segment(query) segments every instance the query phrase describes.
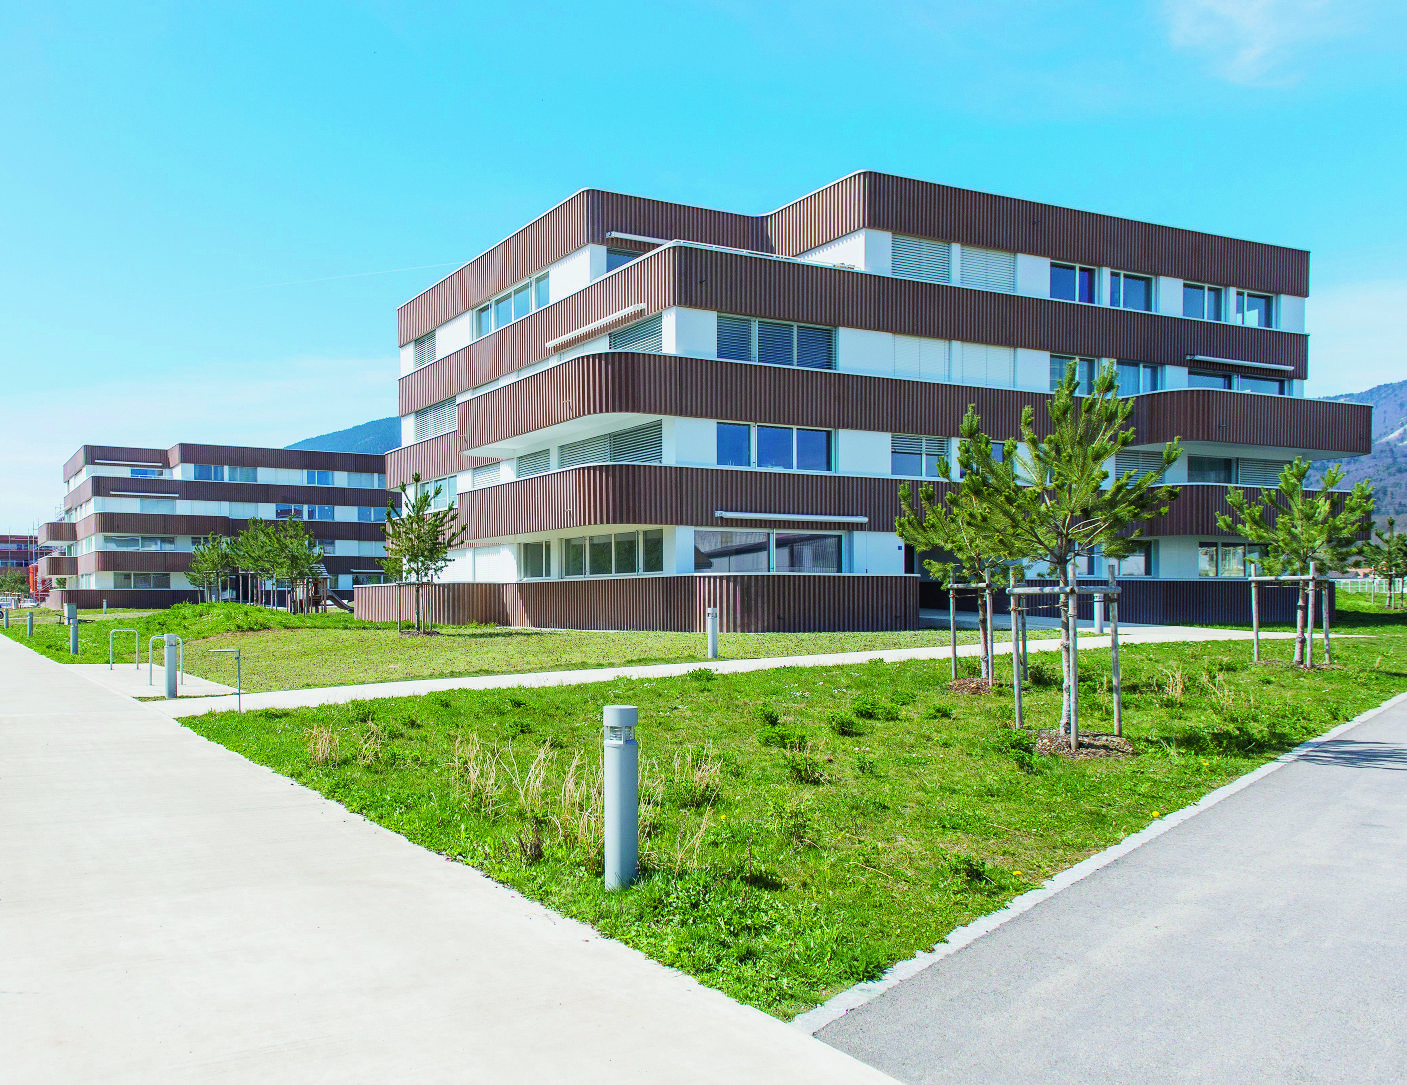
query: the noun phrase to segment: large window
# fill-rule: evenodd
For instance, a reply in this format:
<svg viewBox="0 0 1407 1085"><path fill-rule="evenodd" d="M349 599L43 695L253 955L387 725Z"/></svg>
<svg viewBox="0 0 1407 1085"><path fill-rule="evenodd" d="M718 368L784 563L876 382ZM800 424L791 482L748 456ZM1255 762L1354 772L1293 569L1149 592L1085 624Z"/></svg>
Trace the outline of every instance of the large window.
<svg viewBox="0 0 1407 1085"><path fill-rule="evenodd" d="M194 468L194 479L198 481L225 481L225 467L220 465L202 465L196 464Z"/></svg>
<svg viewBox="0 0 1407 1085"><path fill-rule="evenodd" d="M315 505L311 504L306 506L305 511L305 516L306 520L328 521L334 520L334 506L330 505Z"/></svg>
<svg viewBox="0 0 1407 1085"><path fill-rule="evenodd" d="M550 292L549 277L544 274L520 284L480 307L475 314L475 337L482 337L548 304Z"/></svg>
<svg viewBox="0 0 1407 1085"><path fill-rule="evenodd" d="M643 251L618 248L607 248L607 273L633 261L643 255Z"/></svg>
<svg viewBox="0 0 1407 1085"><path fill-rule="evenodd" d="M1232 484L1236 483L1236 460L1231 458L1219 458L1196 456L1189 456L1187 460L1188 464L1188 483Z"/></svg>
<svg viewBox="0 0 1407 1085"><path fill-rule="evenodd" d="M171 585L169 573L141 573L119 572L114 575L115 588L148 589L169 589Z"/></svg>
<svg viewBox="0 0 1407 1085"><path fill-rule="evenodd" d="M158 468L130 468L130 477L135 478L165 478L165 470Z"/></svg>
<svg viewBox="0 0 1407 1085"><path fill-rule="evenodd" d="M326 470L314 470L310 469L305 471L305 477L306 485L315 486L329 486L333 485L333 472Z"/></svg>
<svg viewBox="0 0 1407 1085"><path fill-rule="evenodd" d="M811 572L838 573L842 571L842 536L835 533L695 530L695 572Z"/></svg>
<svg viewBox="0 0 1407 1085"><path fill-rule="evenodd" d="M1158 365L1121 361L1117 365L1118 392L1119 396L1130 396L1159 390L1162 386L1162 367Z"/></svg>
<svg viewBox="0 0 1407 1085"><path fill-rule="evenodd" d="M363 506L358 508L358 522L384 522L386 518L386 510L385 506L373 506L369 507Z"/></svg>
<svg viewBox="0 0 1407 1085"><path fill-rule="evenodd" d="M533 542L522 544L522 577L530 579L551 577L551 542Z"/></svg>
<svg viewBox="0 0 1407 1085"><path fill-rule="evenodd" d="M1260 548L1242 543L1202 542L1198 549L1198 576L1203 577L1244 577L1248 575L1248 564L1260 561Z"/></svg>
<svg viewBox="0 0 1407 1085"><path fill-rule="evenodd" d="M279 503L275 505L275 518L282 520L292 519L293 520L300 520L304 519L304 507L300 504L293 504Z"/></svg>
<svg viewBox="0 0 1407 1085"><path fill-rule="evenodd" d="M385 489L385 474L366 472L348 472L348 487L362 488Z"/></svg>
<svg viewBox="0 0 1407 1085"><path fill-rule="evenodd" d="M720 314L718 318L718 357L723 359L820 369L833 369L835 365L835 330L831 328L754 319Z"/></svg>
<svg viewBox="0 0 1407 1085"><path fill-rule="evenodd" d="M1184 283L1183 292L1183 316L1216 321L1224 320L1223 304L1224 294L1223 288L1189 283Z"/></svg>
<svg viewBox="0 0 1407 1085"><path fill-rule="evenodd" d="M1232 387L1233 380L1230 374L1200 371L1190 371L1188 375L1188 387L1195 388L1228 389Z"/></svg>
<svg viewBox="0 0 1407 1085"><path fill-rule="evenodd" d="M1113 271L1110 278L1110 306L1145 311L1152 311L1152 278Z"/></svg>
<svg viewBox="0 0 1407 1085"><path fill-rule="evenodd" d="M726 466L747 466L783 470L832 471L832 431L735 423L717 423L717 463Z"/></svg>
<svg viewBox="0 0 1407 1085"><path fill-rule="evenodd" d="M1133 544L1133 550L1129 555L1119 560L1118 565L1118 576L1154 576L1154 556L1153 543L1144 541Z"/></svg>
<svg viewBox="0 0 1407 1085"><path fill-rule="evenodd" d="M1050 358L1049 373L1051 390L1055 390L1065 378L1069 366L1074 363L1076 367L1075 373L1078 383L1076 395L1088 395L1092 393L1093 381L1098 369L1097 359L1052 354Z"/></svg>
<svg viewBox="0 0 1407 1085"><path fill-rule="evenodd" d="M1059 299L1089 303L1096 302L1097 281L1096 268L1082 266L1052 263L1050 270L1050 297Z"/></svg>
<svg viewBox="0 0 1407 1085"><path fill-rule="evenodd" d="M1237 290L1236 295L1236 305L1235 320L1243 325L1272 328L1273 296Z"/></svg>
<svg viewBox="0 0 1407 1085"><path fill-rule="evenodd" d="M663 572L663 529L652 529L639 532L619 532L564 540L564 575L568 577L587 576L622 575ZM549 543L524 545L525 576L550 576ZM532 546L543 547L542 574L530 571L537 567L527 551Z"/></svg>
<svg viewBox="0 0 1407 1085"><path fill-rule="evenodd" d="M1283 380L1240 375L1236 382L1237 390L1262 394L1279 395L1285 394L1285 385Z"/></svg>
<svg viewBox="0 0 1407 1085"><path fill-rule="evenodd" d="M175 537L163 536L158 537L148 536L141 537L125 536L107 536L104 549L135 551L153 551L174 552L177 548Z"/></svg>
<svg viewBox="0 0 1407 1085"><path fill-rule="evenodd" d="M939 478L938 468L939 460L948 454L948 438L893 434L891 438L891 473L897 476Z"/></svg>

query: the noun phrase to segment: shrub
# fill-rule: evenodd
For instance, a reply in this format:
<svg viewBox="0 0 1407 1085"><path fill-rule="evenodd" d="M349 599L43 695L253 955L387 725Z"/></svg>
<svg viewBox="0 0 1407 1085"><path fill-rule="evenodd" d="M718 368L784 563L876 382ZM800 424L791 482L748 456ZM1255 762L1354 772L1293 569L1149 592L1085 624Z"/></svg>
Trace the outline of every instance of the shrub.
<svg viewBox="0 0 1407 1085"><path fill-rule="evenodd" d="M864 730L858 721L844 713L834 712L829 714L828 721L830 728L838 735L844 737L855 737L863 734Z"/></svg>
<svg viewBox="0 0 1407 1085"><path fill-rule="evenodd" d="M852 711L855 716L861 719L874 720L896 720L900 718L900 713L897 706L889 702L863 696L856 699L852 706Z"/></svg>
<svg viewBox="0 0 1407 1085"><path fill-rule="evenodd" d="M954 710L949 706L942 704L934 703L924 712L925 718L934 719L951 719L954 715Z"/></svg>
<svg viewBox="0 0 1407 1085"><path fill-rule="evenodd" d="M810 748L808 743L799 748L789 749L784 752L784 762L793 778L800 783L808 785L821 785L830 782L831 776L825 769L823 760Z"/></svg>
<svg viewBox="0 0 1407 1085"><path fill-rule="evenodd" d="M1037 766L1035 736L1028 730L1009 727L1001 727L991 740L992 747L1010 758L1022 772L1032 773Z"/></svg>
<svg viewBox="0 0 1407 1085"><path fill-rule="evenodd" d="M773 819L779 838L795 846L816 846L814 838L812 822L806 797L799 796L776 801L773 806Z"/></svg>
<svg viewBox="0 0 1407 1085"><path fill-rule="evenodd" d="M758 733L759 742L764 746L793 750L799 749L806 745L807 740L804 730L798 726L784 723L777 711L769 706L761 706L758 711L762 725Z"/></svg>

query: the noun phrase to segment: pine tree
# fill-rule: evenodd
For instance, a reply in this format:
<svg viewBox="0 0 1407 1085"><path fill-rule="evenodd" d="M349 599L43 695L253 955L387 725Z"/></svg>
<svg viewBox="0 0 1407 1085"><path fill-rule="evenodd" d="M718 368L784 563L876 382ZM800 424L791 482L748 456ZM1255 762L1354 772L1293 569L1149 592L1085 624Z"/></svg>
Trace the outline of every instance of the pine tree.
<svg viewBox="0 0 1407 1085"><path fill-rule="evenodd" d="M457 508L451 506L440 509L433 508L434 501L443 491L437 483L432 491L422 483L420 473L414 473L410 483L402 483L398 488L402 496L400 510L388 501L384 530L386 557L381 566L388 570L398 570L401 578L414 584L416 632L425 632L427 624L423 616L422 593L424 584L434 579L449 563L448 551L463 541L468 528L458 522Z"/></svg>

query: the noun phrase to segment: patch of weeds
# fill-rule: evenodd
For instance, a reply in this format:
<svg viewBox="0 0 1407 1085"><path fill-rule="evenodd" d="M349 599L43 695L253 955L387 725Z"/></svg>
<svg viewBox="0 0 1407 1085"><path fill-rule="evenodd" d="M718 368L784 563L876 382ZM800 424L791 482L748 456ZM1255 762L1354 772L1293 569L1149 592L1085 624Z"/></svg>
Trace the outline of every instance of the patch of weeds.
<svg viewBox="0 0 1407 1085"><path fill-rule="evenodd" d="M824 760L810 748L808 743L799 748L785 750L783 754L784 763L792 777L799 783L814 786L823 785L831 782L831 774L826 770Z"/></svg>
<svg viewBox="0 0 1407 1085"><path fill-rule="evenodd" d="M694 680L702 685L707 685L717 680L717 674L709 668L701 667L686 672L686 677Z"/></svg>
<svg viewBox="0 0 1407 1085"><path fill-rule="evenodd" d="M500 760L496 750L485 749L477 735L471 734L468 738L456 737L452 765L456 784L466 804L475 809L485 817L491 819L495 816L498 800L498 775Z"/></svg>
<svg viewBox="0 0 1407 1085"><path fill-rule="evenodd" d="M761 725L758 734L758 740L763 746L779 748L786 750L799 750L807 744L806 732L800 726L785 724L777 711L769 706L762 706L757 710Z"/></svg>
<svg viewBox="0 0 1407 1085"><path fill-rule="evenodd" d="M843 737L855 737L865 734L863 726L855 719L850 716L840 712L831 712L827 718L829 727L836 734Z"/></svg>
<svg viewBox="0 0 1407 1085"><path fill-rule="evenodd" d="M527 826L516 833L514 837L520 861L526 866L534 865L544 857L545 847L542 835L540 818L532 818Z"/></svg>
<svg viewBox="0 0 1407 1085"><path fill-rule="evenodd" d="M1034 772L1037 764L1035 736L1028 730L1009 727L1001 727L990 740L991 746L1011 759L1022 772L1029 774Z"/></svg>
<svg viewBox="0 0 1407 1085"><path fill-rule="evenodd" d="M929 706L924 713L924 718L931 719L951 719L955 716L953 708L944 704L936 703Z"/></svg>
<svg viewBox="0 0 1407 1085"><path fill-rule="evenodd" d="M708 744L701 748L692 746L674 755L671 775L665 786L664 797L669 803L682 809L711 806L721 798L722 764L713 752L712 745Z"/></svg>
<svg viewBox="0 0 1407 1085"><path fill-rule="evenodd" d="M816 847L814 828L808 802L805 796L794 796L775 801L772 808L773 824L780 839L796 847Z"/></svg>
<svg viewBox="0 0 1407 1085"><path fill-rule="evenodd" d="M512 717L501 721L499 726L504 733L510 736L519 736L532 734L535 730L530 720L519 717Z"/></svg>
<svg viewBox="0 0 1407 1085"><path fill-rule="evenodd" d="M961 853L952 853L943 858L937 866L937 881L940 886L957 892L986 896L995 895L1021 887L1021 882L1010 872L1001 867Z"/></svg>
<svg viewBox="0 0 1407 1085"><path fill-rule="evenodd" d="M357 763L363 766L370 766L382 760L384 749L385 739L380 727L373 721L368 727L358 750Z"/></svg>
<svg viewBox="0 0 1407 1085"><path fill-rule="evenodd" d="M856 718L868 720L886 720L891 721L899 719L901 715L898 706L891 702L863 696L856 699L852 705L852 713Z"/></svg>
<svg viewBox="0 0 1407 1085"><path fill-rule="evenodd" d="M334 764L339 760L340 745L337 733L328 725L320 724L313 724L304 731L309 757L313 765Z"/></svg>
<svg viewBox="0 0 1407 1085"><path fill-rule="evenodd" d="M1035 659L1028 664L1027 675L1027 683L1032 686L1042 688L1059 687L1062 683L1060 665L1056 662L1044 659Z"/></svg>

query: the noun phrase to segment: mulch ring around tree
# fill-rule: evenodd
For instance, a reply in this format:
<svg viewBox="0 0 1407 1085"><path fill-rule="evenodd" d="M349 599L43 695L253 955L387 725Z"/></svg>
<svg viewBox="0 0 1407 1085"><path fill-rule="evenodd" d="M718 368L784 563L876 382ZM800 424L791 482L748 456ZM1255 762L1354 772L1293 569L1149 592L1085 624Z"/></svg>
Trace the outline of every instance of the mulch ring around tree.
<svg viewBox="0 0 1407 1085"><path fill-rule="evenodd" d="M1056 730L1045 730L1038 733L1037 742L1037 752L1041 754L1060 756L1073 759L1086 758L1122 758L1134 756L1136 751L1125 738L1106 733L1082 731L1079 736L1079 748L1074 751L1070 750L1068 736Z"/></svg>
<svg viewBox="0 0 1407 1085"><path fill-rule="evenodd" d="M946 688L950 692L966 694L986 694L992 691L991 683L985 678L968 676L956 679L948 683Z"/></svg>
<svg viewBox="0 0 1407 1085"><path fill-rule="evenodd" d="M401 631L400 636L405 637L430 636L436 636L441 635L439 631L434 629L420 630L409 629Z"/></svg>

